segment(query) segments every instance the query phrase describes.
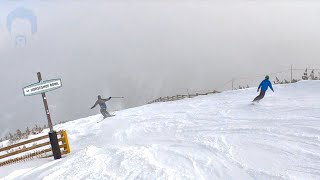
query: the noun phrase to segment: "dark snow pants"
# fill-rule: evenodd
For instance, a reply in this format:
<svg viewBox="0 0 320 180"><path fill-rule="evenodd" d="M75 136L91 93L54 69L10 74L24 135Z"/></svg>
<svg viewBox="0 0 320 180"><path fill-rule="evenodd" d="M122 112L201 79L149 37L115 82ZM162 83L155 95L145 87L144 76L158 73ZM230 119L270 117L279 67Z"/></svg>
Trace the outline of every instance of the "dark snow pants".
<svg viewBox="0 0 320 180"><path fill-rule="evenodd" d="M266 91L262 91L261 89L259 96L258 96L252 101L258 101L264 98Z"/></svg>
<svg viewBox="0 0 320 180"><path fill-rule="evenodd" d="M107 109L101 108L100 110L101 114L105 117L104 118L112 116L105 110Z"/></svg>

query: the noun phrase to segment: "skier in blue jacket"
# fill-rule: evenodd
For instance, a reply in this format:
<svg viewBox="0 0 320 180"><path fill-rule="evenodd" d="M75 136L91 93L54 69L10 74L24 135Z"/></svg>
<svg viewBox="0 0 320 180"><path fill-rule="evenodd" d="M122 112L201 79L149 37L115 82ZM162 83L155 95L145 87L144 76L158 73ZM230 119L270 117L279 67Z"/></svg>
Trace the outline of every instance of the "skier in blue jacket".
<svg viewBox="0 0 320 180"><path fill-rule="evenodd" d="M253 101L258 101L264 98L266 92L268 88L269 87L274 93L274 90L270 81L269 82L269 77L268 75L264 78L266 79L262 81L259 86L257 90L258 93L261 87L261 90L259 96L258 96L252 101L255 102Z"/></svg>

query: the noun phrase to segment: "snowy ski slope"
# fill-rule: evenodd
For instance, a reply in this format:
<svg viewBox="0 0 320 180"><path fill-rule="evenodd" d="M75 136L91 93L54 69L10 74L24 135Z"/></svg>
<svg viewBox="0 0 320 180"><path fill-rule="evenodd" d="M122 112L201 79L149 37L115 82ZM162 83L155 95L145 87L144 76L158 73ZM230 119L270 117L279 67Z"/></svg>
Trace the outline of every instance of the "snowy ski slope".
<svg viewBox="0 0 320 180"><path fill-rule="evenodd" d="M93 116L69 122L55 127L55 129L67 129L72 153L61 160L41 159L0 167L0 178L5 179L52 179L56 180L79 179L194 179L246 179L320 179L320 81L303 81L298 83L287 85L278 85L274 87L275 93L268 91L264 100L256 104L249 102L257 95L256 88L221 93L173 102L152 104L117 112L117 116L105 120L100 123L96 123L102 115Z"/></svg>

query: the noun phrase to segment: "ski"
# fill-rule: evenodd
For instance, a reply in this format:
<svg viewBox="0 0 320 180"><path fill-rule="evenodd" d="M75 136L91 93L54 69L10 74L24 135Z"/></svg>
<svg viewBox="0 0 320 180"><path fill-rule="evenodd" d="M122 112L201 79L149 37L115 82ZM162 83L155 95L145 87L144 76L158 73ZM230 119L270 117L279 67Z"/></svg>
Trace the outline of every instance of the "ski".
<svg viewBox="0 0 320 180"><path fill-rule="evenodd" d="M96 122L99 123L106 119L107 118L114 117L116 115L111 115L111 116L104 118Z"/></svg>

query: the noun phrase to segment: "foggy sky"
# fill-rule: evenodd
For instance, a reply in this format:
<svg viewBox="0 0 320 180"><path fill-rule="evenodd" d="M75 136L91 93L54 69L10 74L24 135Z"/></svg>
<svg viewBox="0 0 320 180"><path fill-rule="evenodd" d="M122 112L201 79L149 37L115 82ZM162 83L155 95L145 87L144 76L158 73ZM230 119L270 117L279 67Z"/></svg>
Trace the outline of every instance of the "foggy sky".
<svg viewBox="0 0 320 180"><path fill-rule="evenodd" d="M320 68L320 34L320 4L315 1L272 1L267 3L263 1L235 1L222 2L224 1L120 1L78 1L60 2L42 1L0 1L0 77L1 87L0 100L0 137L18 128L32 127L36 124L43 125L47 122L40 95L29 97L23 97L22 88L37 81L36 73L41 70L43 79L62 78L63 88L47 93L52 118L54 123L80 118L99 113L99 109L90 110L98 95L105 97L114 96L126 96L123 100L112 99L108 105L109 110L117 110L141 105L160 96L173 95L190 92L230 89L230 84L226 84L231 78L252 77L237 83L254 86L268 73L287 70L292 63L297 68ZM7 15L18 7L23 7L32 11L37 16L37 32L32 35L30 23L23 19L16 19L12 25L13 30L9 33L7 27ZM15 47L15 37L21 33L27 35L26 47Z"/></svg>

